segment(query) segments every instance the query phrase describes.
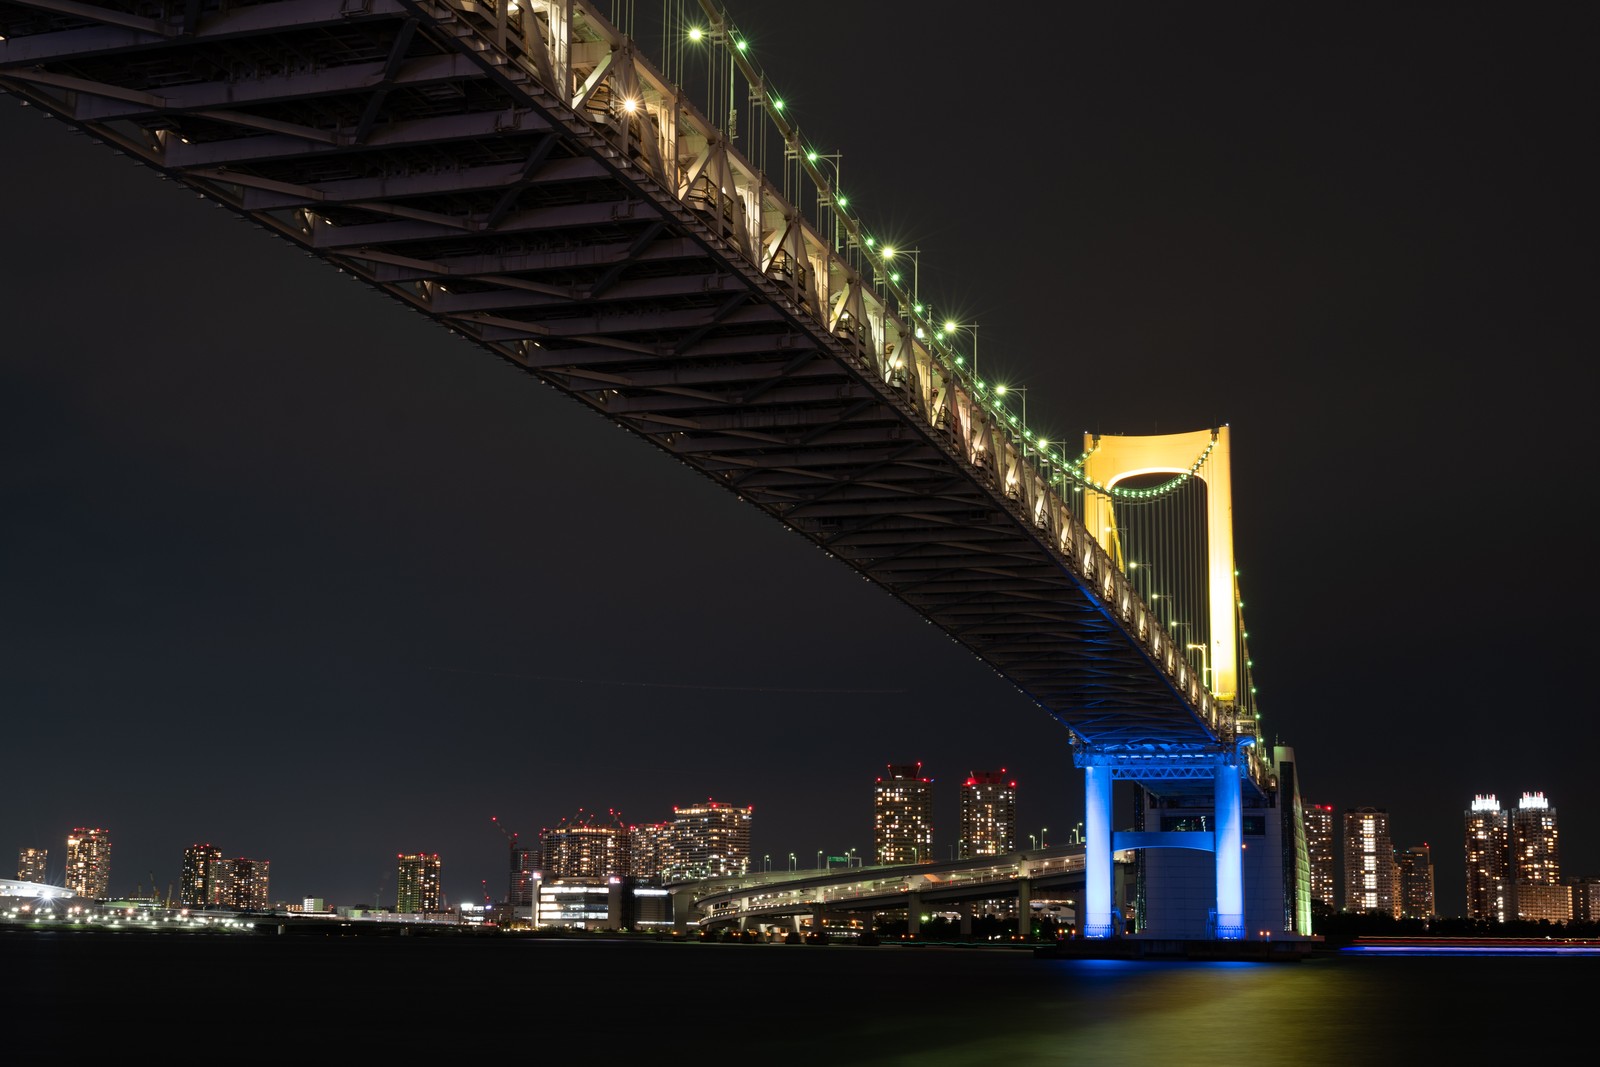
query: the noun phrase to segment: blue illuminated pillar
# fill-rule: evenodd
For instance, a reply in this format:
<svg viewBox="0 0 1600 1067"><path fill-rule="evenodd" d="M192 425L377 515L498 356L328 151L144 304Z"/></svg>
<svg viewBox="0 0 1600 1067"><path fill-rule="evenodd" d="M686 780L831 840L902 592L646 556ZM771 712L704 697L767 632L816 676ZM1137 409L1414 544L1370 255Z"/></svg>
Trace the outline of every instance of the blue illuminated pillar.
<svg viewBox="0 0 1600 1067"><path fill-rule="evenodd" d="M1218 759L1214 780L1214 801L1216 885L1216 939L1235 940L1244 938L1244 918L1242 860L1242 797L1239 766L1236 754L1230 753Z"/></svg>
<svg viewBox="0 0 1600 1067"><path fill-rule="evenodd" d="M1111 821L1112 773L1108 766L1091 765L1085 768L1085 905L1082 915L1083 936L1090 938L1107 938L1112 936L1112 825Z"/></svg>

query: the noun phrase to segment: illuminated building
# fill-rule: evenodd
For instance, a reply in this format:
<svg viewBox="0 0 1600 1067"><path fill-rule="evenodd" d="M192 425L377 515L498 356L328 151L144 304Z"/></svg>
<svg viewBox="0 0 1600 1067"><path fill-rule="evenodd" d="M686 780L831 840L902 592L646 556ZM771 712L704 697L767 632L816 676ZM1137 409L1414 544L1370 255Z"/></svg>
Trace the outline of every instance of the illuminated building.
<svg viewBox="0 0 1600 1067"><path fill-rule="evenodd" d="M396 912L404 914L429 913L441 911L441 862L438 854L415 853L398 855Z"/></svg>
<svg viewBox="0 0 1600 1067"><path fill-rule="evenodd" d="M1332 805L1314 804L1305 808L1305 829L1310 867L1311 902L1314 913L1326 915L1333 914L1338 910L1334 810Z"/></svg>
<svg viewBox="0 0 1600 1067"><path fill-rule="evenodd" d="M1564 923L1572 919L1572 890L1561 883L1556 810L1541 793L1522 793L1517 809L1511 815L1511 858L1513 914L1522 920Z"/></svg>
<svg viewBox="0 0 1600 1067"><path fill-rule="evenodd" d="M25 848L19 851L17 878L22 881L47 884L48 864L48 849Z"/></svg>
<svg viewBox="0 0 1600 1067"><path fill-rule="evenodd" d="M888 765L887 776L876 779L874 813L874 850L877 864L884 865L932 862L932 780L921 775L922 763L906 765Z"/></svg>
<svg viewBox="0 0 1600 1067"><path fill-rule="evenodd" d="M1578 878L1571 883L1573 920L1583 922L1600 922L1600 878Z"/></svg>
<svg viewBox="0 0 1600 1067"><path fill-rule="evenodd" d="M270 906L269 893L269 875L270 861L241 858L216 861L212 867L214 873L213 886L216 906L242 910L265 910Z"/></svg>
<svg viewBox="0 0 1600 1067"><path fill-rule="evenodd" d="M1399 918L1431 920L1436 915L1435 880L1430 845L1424 844L1396 853L1400 906Z"/></svg>
<svg viewBox="0 0 1600 1067"><path fill-rule="evenodd" d="M544 927L602 930L644 929L667 930L673 926L671 897L668 890L658 887L638 886L632 878L611 878L607 879L560 879L539 884L534 925Z"/></svg>
<svg viewBox="0 0 1600 1067"><path fill-rule="evenodd" d="M73 830L67 837L64 885L80 896L104 900L109 894L109 875L112 844L107 830L79 828Z"/></svg>
<svg viewBox="0 0 1600 1067"><path fill-rule="evenodd" d="M1000 771L972 772L962 785L960 796L960 813L959 858L964 859L1010 853L1016 850L1016 781L1007 781L1003 767Z"/></svg>
<svg viewBox="0 0 1600 1067"><path fill-rule="evenodd" d="M660 882L673 857L673 824L668 822L657 822L628 827L629 839L629 873L640 881Z"/></svg>
<svg viewBox="0 0 1600 1067"><path fill-rule="evenodd" d="M628 831L616 811L609 811L603 815L580 809L572 816L564 819L554 827L541 830L541 849L543 856L543 872L547 881L563 878L604 878L624 875L628 869Z"/></svg>
<svg viewBox="0 0 1600 1067"><path fill-rule="evenodd" d="M742 807L709 799L703 803L674 808L670 834L671 857L665 868L663 877L665 881L695 880L748 873L749 867L751 830L753 806Z"/></svg>
<svg viewBox="0 0 1600 1067"><path fill-rule="evenodd" d="M222 860L220 848L209 844L194 844L185 850L180 882L180 904L186 907L204 907L221 903L222 899L220 882L223 874L219 866Z"/></svg>
<svg viewBox="0 0 1600 1067"><path fill-rule="evenodd" d="M1362 807L1345 810L1343 829L1344 870L1345 876L1344 910L1355 913L1375 913L1398 917L1400 904L1396 889L1396 866L1387 812L1380 808Z"/></svg>
<svg viewBox="0 0 1600 1067"><path fill-rule="evenodd" d="M1495 922L1505 922L1510 916L1511 899L1509 819L1493 793L1476 795L1465 816L1466 903L1467 917Z"/></svg>

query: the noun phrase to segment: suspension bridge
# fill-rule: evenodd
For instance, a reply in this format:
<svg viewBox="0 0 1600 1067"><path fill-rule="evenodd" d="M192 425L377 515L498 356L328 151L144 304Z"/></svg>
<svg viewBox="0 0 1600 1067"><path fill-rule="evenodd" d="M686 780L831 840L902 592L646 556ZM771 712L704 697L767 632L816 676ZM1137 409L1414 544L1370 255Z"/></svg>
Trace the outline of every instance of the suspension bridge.
<svg viewBox="0 0 1600 1067"><path fill-rule="evenodd" d="M1297 797L1262 741L1233 561L1228 427L1161 436L1043 440L1004 388L980 376L976 324L936 320L921 301L916 266L856 214L832 157L803 133L730 15L709 1L664 0L652 33L639 33L632 2L602 10L582 0L0 0L0 89L159 171L570 396L758 508L885 589L987 663L1067 727L1086 781L1085 932L1112 935L1111 860L1113 848L1205 851L1216 869L1207 933L1226 940L1254 936L1244 897L1246 810L1288 811L1279 845L1269 932L1309 931L1309 910L1297 896ZM1112 832L1112 781L1137 781L1161 827Z"/></svg>

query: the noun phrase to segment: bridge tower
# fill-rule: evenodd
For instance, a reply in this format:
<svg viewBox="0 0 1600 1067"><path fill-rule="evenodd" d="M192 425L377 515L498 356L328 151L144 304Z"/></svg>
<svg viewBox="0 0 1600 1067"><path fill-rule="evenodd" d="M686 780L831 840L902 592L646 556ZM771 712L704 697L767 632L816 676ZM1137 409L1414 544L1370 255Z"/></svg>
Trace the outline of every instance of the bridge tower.
<svg viewBox="0 0 1600 1067"><path fill-rule="evenodd" d="M1208 686L1224 713L1213 746L1175 749L1156 743L1077 744L1074 761L1085 770L1086 885L1083 930L1088 938L1113 936L1112 852L1129 848L1178 848L1207 850L1214 854L1215 902L1208 925L1212 937L1241 940L1246 930L1243 858L1243 781L1249 773L1245 750L1256 744L1255 724L1238 716L1239 633L1233 549L1229 430L1225 427L1167 435L1131 436L1085 435L1084 479L1094 490L1084 502L1086 528L1123 570L1130 565L1110 490L1128 479L1151 475L1196 477L1205 484L1205 642L1188 646L1204 650ZM1158 793L1164 785L1192 797L1209 782L1210 812L1201 820L1210 830L1114 832L1111 812L1113 779L1136 779Z"/></svg>

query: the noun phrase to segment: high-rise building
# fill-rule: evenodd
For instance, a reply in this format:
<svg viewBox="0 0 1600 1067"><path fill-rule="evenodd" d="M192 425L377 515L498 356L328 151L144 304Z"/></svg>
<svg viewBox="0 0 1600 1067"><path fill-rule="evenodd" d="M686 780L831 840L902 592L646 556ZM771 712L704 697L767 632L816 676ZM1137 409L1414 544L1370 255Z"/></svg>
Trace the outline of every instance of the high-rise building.
<svg viewBox="0 0 1600 1067"><path fill-rule="evenodd" d="M932 794L932 779L922 776L922 763L887 766L887 776L876 779L874 817L874 850L877 864L884 865L928 862L933 859Z"/></svg>
<svg viewBox="0 0 1600 1067"><path fill-rule="evenodd" d="M1565 923L1572 919L1571 888L1561 883L1556 810L1542 793L1524 793L1511 817L1511 840L1514 914L1517 919Z"/></svg>
<svg viewBox="0 0 1600 1067"><path fill-rule="evenodd" d="M599 879L626 875L629 869L628 849L629 837L628 830L617 812L595 813L580 808L574 815L563 819L554 827L541 830L541 847L546 882L559 878L588 878Z"/></svg>
<svg viewBox="0 0 1600 1067"><path fill-rule="evenodd" d="M997 771L973 771L963 783L960 795L960 816L959 857L963 859L1006 854L1016 850L1016 781L1007 779L1003 768Z"/></svg>
<svg viewBox="0 0 1600 1067"><path fill-rule="evenodd" d="M414 853L398 855L396 912L406 914L437 912L441 910L441 863L439 854Z"/></svg>
<svg viewBox="0 0 1600 1067"><path fill-rule="evenodd" d="M180 904L186 907L207 907L222 903L221 882L223 878L221 850L214 845L197 843L185 849L180 879Z"/></svg>
<svg viewBox="0 0 1600 1067"><path fill-rule="evenodd" d="M673 838L673 822L657 822L629 826L628 831L630 840L629 849L630 868L628 873L640 881L658 883L664 880L667 869L672 865L674 857Z"/></svg>
<svg viewBox="0 0 1600 1067"><path fill-rule="evenodd" d="M1330 915L1338 911L1334 809L1332 805L1314 804L1305 808L1305 830L1310 869L1311 908L1315 914Z"/></svg>
<svg viewBox="0 0 1600 1067"><path fill-rule="evenodd" d="M98 899L109 897L109 877L112 842L106 829L93 828L76 828L67 836L64 885L79 896Z"/></svg>
<svg viewBox="0 0 1600 1067"><path fill-rule="evenodd" d="M1593 922L1600 921L1600 878L1587 877L1574 880L1571 885L1574 921Z"/></svg>
<svg viewBox="0 0 1600 1067"><path fill-rule="evenodd" d="M48 873L48 850L36 848L25 848L19 851L17 878L22 881L37 883L47 883Z"/></svg>
<svg viewBox="0 0 1600 1067"><path fill-rule="evenodd" d="M1375 913L1399 917L1399 902L1396 891L1396 866L1387 812L1380 808L1362 807L1345 810L1343 823L1344 869L1345 877L1344 910L1355 913Z"/></svg>
<svg viewBox="0 0 1600 1067"><path fill-rule="evenodd" d="M1430 846L1425 843L1396 853L1395 860L1397 865L1400 918L1429 920L1436 916L1435 881Z"/></svg>
<svg viewBox="0 0 1600 1067"><path fill-rule="evenodd" d="M1493 794L1480 794L1475 796L1465 815L1466 917L1494 922L1506 922L1511 915L1510 831L1508 815Z"/></svg>
<svg viewBox="0 0 1600 1067"><path fill-rule="evenodd" d="M675 807L671 827L671 860L667 868L670 881L691 880L745 874L749 869L753 806L742 807L709 799L704 803Z"/></svg>
<svg viewBox="0 0 1600 1067"><path fill-rule="evenodd" d="M270 906L269 885L270 861L240 857L217 861L212 867L214 878L213 885L217 906L242 910L265 910Z"/></svg>

